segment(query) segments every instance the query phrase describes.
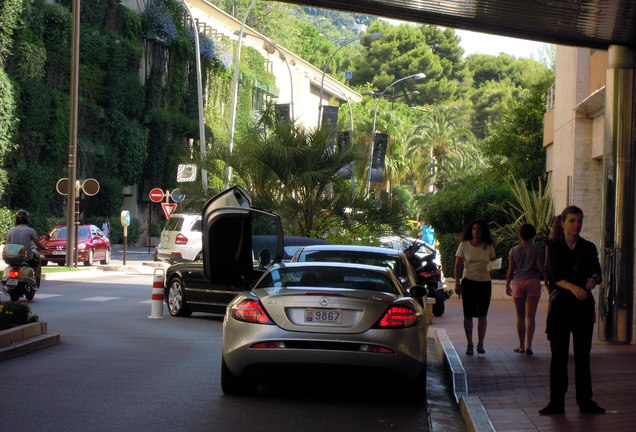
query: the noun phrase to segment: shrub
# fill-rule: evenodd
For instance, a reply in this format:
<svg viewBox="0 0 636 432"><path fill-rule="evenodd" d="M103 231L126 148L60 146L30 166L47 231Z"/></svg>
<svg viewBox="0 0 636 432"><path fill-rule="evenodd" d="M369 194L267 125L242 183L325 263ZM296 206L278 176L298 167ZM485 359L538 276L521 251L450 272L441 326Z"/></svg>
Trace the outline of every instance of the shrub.
<svg viewBox="0 0 636 432"><path fill-rule="evenodd" d="M14 327L39 321L39 316L31 314L29 306L27 304L20 302L5 302L0 304L0 330L5 330Z"/></svg>

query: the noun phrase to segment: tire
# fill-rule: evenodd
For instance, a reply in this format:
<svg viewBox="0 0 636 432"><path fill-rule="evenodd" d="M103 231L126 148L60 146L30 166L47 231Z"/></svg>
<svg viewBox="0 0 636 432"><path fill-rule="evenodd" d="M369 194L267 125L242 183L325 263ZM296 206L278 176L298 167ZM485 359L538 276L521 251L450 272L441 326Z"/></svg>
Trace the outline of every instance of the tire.
<svg viewBox="0 0 636 432"><path fill-rule="evenodd" d="M44 260L41 260L41 266L46 266L48 265L48 261Z"/></svg>
<svg viewBox="0 0 636 432"><path fill-rule="evenodd" d="M16 302L19 300L20 296L20 289L19 289L16 288L9 291L10 301L12 302Z"/></svg>
<svg viewBox="0 0 636 432"><path fill-rule="evenodd" d="M89 252L88 257L86 261L84 261L84 265L87 266L92 266L94 262L94 253L93 249L90 249Z"/></svg>
<svg viewBox="0 0 636 432"><path fill-rule="evenodd" d="M438 317L443 315L445 310L445 303L443 300L437 299L435 303L434 303L432 307L432 311L434 316Z"/></svg>
<svg viewBox="0 0 636 432"><path fill-rule="evenodd" d="M169 313L173 316L182 317L189 317L193 312L188 308L185 293L184 285L181 279L176 277L171 279L168 286L168 295L167 304Z"/></svg>
<svg viewBox="0 0 636 432"><path fill-rule="evenodd" d="M25 292L25 296L26 300L30 301L33 300L33 299L35 295L35 291L30 291L32 292Z"/></svg>
<svg viewBox="0 0 636 432"><path fill-rule="evenodd" d="M57 262L58 266L65 266L65 261L59 261Z"/></svg>
<svg viewBox="0 0 636 432"><path fill-rule="evenodd" d="M221 380L221 387L224 394L229 395L243 395L256 393L257 387L257 381L253 379L242 378L235 375L230 371L226 364L224 359L222 357Z"/></svg>
<svg viewBox="0 0 636 432"><path fill-rule="evenodd" d="M109 247L106 251L106 255L104 259L99 262L103 265L106 265L110 263L111 255L111 250Z"/></svg>

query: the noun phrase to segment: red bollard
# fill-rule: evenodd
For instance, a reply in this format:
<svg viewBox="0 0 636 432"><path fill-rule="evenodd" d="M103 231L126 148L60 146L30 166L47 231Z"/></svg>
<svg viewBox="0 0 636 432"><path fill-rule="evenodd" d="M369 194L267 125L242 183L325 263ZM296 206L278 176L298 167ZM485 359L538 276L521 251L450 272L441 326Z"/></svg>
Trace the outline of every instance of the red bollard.
<svg viewBox="0 0 636 432"><path fill-rule="evenodd" d="M147 318L156 319L163 319L163 310L164 288L164 270L158 268L154 270L152 291L151 304L151 315Z"/></svg>

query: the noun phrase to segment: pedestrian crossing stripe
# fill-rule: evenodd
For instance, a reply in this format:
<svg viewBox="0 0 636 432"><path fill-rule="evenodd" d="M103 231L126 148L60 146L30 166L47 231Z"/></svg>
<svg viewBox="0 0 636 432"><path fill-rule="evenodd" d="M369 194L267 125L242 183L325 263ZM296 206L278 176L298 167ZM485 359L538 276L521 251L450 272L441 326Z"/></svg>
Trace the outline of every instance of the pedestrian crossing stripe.
<svg viewBox="0 0 636 432"><path fill-rule="evenodd" d="M81 301L88 301L103 302L113 300L121 299L121 297L106 297L96 296L98 297L93 297L81 299Z"/></svg>
<svg viewBox="0 0 636 432"><path fill-rule="evenodd" d="M62 294L37 294L37 299L43 299L57 297L62 296Z"/></svg>

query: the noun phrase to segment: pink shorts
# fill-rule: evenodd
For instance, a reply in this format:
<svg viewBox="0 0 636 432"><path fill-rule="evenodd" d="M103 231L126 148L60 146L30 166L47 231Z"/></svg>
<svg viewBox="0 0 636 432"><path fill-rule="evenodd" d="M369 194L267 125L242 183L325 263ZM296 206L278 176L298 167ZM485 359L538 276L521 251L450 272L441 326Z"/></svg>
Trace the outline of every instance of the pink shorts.
<svg viewBox="0 0 636 432"><path fill-rule="evenodd" d="M536 279L528 279L511 283L511 288L513 298L537 297L541 297L541 284L540 280Z"/></svg>

